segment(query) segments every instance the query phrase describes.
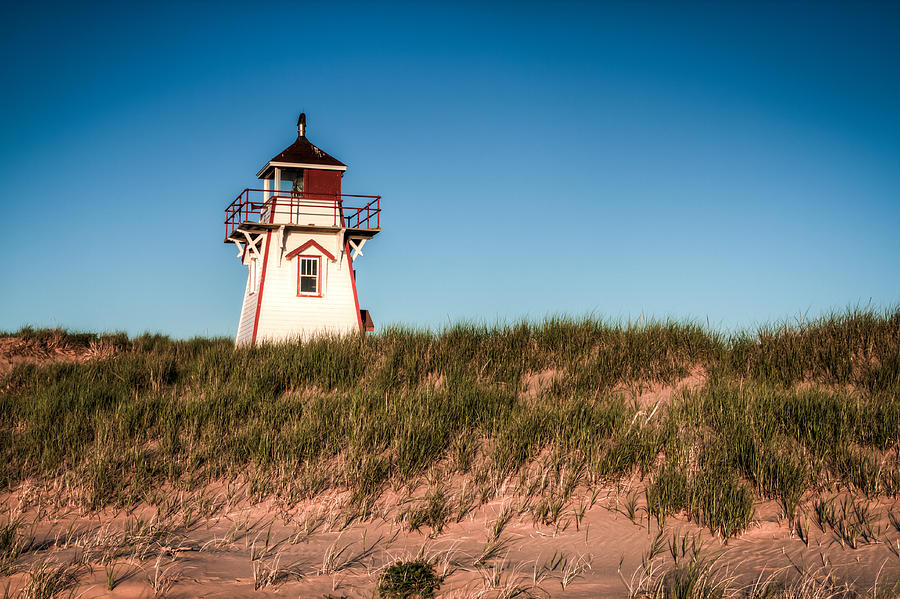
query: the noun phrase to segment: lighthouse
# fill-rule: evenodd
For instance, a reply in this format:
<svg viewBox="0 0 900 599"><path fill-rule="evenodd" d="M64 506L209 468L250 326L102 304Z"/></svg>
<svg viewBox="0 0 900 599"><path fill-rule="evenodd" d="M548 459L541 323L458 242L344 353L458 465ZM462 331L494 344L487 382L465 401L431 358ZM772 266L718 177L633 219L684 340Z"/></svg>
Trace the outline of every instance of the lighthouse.
<svg viewBox="0 0 900 599"><path fill-rule="evenodd" d="M297 140L266 163L256 175L262 184L243 190L225 210L225 242L235 244L238 258L248 270L236 340L237 345L305 339L321 335L361 333L375 329L370 313L359 308L354 260L362 256L363 245L380 231L380 196L343 194L341 184L346 165L311 143L306 135L306 115L302 113L297 121Z"/></svg>

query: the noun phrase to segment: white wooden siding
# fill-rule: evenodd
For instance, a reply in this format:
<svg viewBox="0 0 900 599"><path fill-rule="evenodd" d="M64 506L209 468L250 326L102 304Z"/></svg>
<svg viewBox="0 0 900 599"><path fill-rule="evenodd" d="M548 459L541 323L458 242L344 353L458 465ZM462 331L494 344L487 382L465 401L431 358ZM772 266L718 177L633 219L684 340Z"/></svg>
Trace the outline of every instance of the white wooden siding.
<svg viewBox="0 0 900 599"><path fill-rule="evenodd" d="M349 263L337 234L312 234L305 232L287 232L284 252L282 257L277 234L273 232L270 245L257 333L257 342L268 341L281 341L299 338L306 339L323 334L347 334L359 331L358 313L354 299ZM336 260L332 262L328 257L323 255L321 260L323 297L297 296L298 259L284 259L288 253L310 240L314 240L334 255ZM257 295L250 292L248 279L236 341L238 345L251 342ZM311 247L304 251L303 255L322 255L317 248Z"/></svg>
<svg viewBox="0 0 900 599"><path fill-rule="evenodd" d="M242 306L238 329L235 342L238 345L248 344L252 342L253 323L254 322L257 294L251 292L251 278L249 270L250 252L247 251L243 261L244 264L248 266L248 274ZM259 269L256 276L260 276Z"/></svg>
<svg viewBox="0 0 900 599"><path fill-rule="evenodd" d="M295 198L285 197L282 191L282 195L275 199L267 201L260 214L260 222L272 222L277 224L288 223L316 226L340 226L340 215L333 200L321 200L306 198ZM274 214L270 213L274 209Z"/></svg>

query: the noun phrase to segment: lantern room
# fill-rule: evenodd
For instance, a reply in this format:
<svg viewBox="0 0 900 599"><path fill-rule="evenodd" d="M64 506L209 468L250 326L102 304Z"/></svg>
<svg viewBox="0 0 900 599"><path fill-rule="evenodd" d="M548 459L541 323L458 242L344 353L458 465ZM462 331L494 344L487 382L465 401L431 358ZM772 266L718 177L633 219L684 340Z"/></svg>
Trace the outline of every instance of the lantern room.
<svg viewBox="0 0 900 599"><path fill-rule="evenodd" d="M262 180L263 200L269 204L266 216L271 216L271 223L305 224L312 226L334 225L335 207L341 196L341 178L348 167L312 144L306 137L306 114L301 114L297 124L298 135L296 141L264 165L256 177Z"/></svg>

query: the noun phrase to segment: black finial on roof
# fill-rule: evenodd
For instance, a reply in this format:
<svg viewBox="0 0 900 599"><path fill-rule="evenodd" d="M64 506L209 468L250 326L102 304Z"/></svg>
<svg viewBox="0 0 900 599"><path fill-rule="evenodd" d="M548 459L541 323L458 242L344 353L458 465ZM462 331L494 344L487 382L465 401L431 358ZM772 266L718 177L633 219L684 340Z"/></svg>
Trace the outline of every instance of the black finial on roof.
<svg viewBox="0 0 900 599"><path fill-rule="evenodd" d="M311 143L305 135L306 123L306 113L301 113L297 121L298 137L291 145L269 161L269 163L282 163L281 166L295 165L299 168L313 168L326 167L327 170L346 170L346 165L323 151ZM272 164L267 164L256 176L261 179L266 178L274 167Z"/></svg>
<svg viewBox="0 0 900 599"><path fill-rule="evenodd" d="M298 119L297 125L298 131L298 137L305 137L306 121L306 117L305 113L301 113Z"/></svg>

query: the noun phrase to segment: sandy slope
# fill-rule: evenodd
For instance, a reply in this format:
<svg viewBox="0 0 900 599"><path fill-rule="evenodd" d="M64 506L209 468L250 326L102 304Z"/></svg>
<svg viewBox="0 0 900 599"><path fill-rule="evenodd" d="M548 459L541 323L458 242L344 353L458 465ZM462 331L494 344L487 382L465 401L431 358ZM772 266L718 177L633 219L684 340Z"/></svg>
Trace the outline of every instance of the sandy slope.
<svg viewBox="0 0 900 599"><path fill-rule="evenodd" d="M833 532L822 532L813 522L808 546L792 532L786 520L779 521L775 505L759 505L756 513L766 515L741 536L725 543L682 519L670 518L657 544L659 555L648 555L659 530L639 506L634 522L625 515L624 495L611 488L603 491L578 523L575 516L580 501L590 502L587 496L569 503L557 526L536 525L528 514L514 515L500 535L500 550L479 565L495 519L509 506L517 505L518 498L494 499L431 539L427 527L414 532L397 519L403 508L381 506L382 513L368 521L344 525L339 497L330 497L286 509L271 502L223 507L215 516L185 524L185 512L173 513L155 521L154 510L83 515L73 513L39 514L34 505L21 511L15 494L2 499L9 514L35 524L30 528L39 547L18 558L19 572L6 580L12 592L28 582L27 570L47 557L59 562L84 561L76 573L78 597L154 597L153 580L172 583L163 594L170 597L320 597L329 593L336 597L371 597L381 569L395 560L426 556L446 578L438 597L508 597L517 589L536 596L569 597L625 597L647 577L642 561L659 573L673 565L667 542L687 537L700 539L702 559L711 560L718 577L732 579L731 588L744 586L761 576L830 573L866 591L877 580L881 583L900 580L900 557L888 547L900 547L900 534L885 518L889 505L878 505L882 538L854 549L841 546ZM107 571L114 564L115 589L107 591ZM255 590L254 569L260 572L256 586L271 572L267 585ZM146 523L143 536L133 532L138 521ZM132 539L123 542L124 530L132 529Z"/></svg>
<svg viewBox="0 0 900 599"><path fill-rule="evenodd" d="M249 503L245 494L219 485L175 501L165 510L145 506L126 512L83 513L69 506L56 483L28 483L0 497L0 525L15 519L31 546L15 562L15 572L0 581L11 597L28 586L41 564L70 564L71 586L77 597L323 597L373 597L381 569L398 559L427 558L445 578L438 597L627 597L651 576L658 577L674 566L669 544L699 547L698 558L709 565L718 581L729 581L730 589L741 589L761 578L833 575L861 590L900 581L900 530L887 518L890 510L900 518L900 504L872 503L877 519L877 538L851 549L840 542L834 531L817 528L810 504L799 520L809 539L801 540L773 502L756 505L756 520L746 532L726 543L683 518L670 517L661 533L638 502L633 520L626 515L628 495L643 496L637 480L633 490L616 486L575 494L553 526L534 522L522 498L505 493L434 534L428 527L411 532L404 516L412 500L397 490L386 493L366 520L346 522L348 507L339 493L285 507L277 502ZM15 338L0 338L0 376L18 363L89 359L109 355L108 348L73 348L32 343ZM697 370L676 385L624 390L646 407L667 403L674 393L702 385L706 374ZM526 399L554 379L553 370L526 379ZM494 543L492 555L485 557L496 520L509 509L515 512ZM413 494L421 499L425 491L421 486ZM451 495L459 485L449 484Z"/></svg>

